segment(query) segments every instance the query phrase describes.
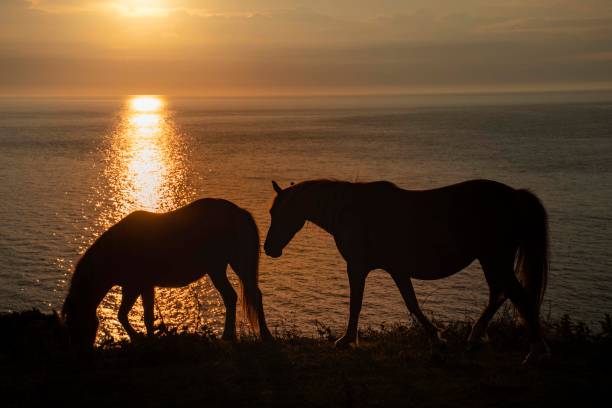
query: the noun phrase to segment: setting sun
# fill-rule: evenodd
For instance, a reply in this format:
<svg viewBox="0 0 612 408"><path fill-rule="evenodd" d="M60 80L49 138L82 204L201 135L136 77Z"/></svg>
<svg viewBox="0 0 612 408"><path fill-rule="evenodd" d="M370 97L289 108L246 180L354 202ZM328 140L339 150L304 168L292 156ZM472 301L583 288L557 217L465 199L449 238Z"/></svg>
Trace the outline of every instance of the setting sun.
<svg viewBox="0 0 612 408"><path fill-rule="evenodd" d="M134 98L130 100L130 106L133 111L142 112L154 112L158 111L162 108L164 104L163 100L159 97L155 96L140 96Z"/></svg>

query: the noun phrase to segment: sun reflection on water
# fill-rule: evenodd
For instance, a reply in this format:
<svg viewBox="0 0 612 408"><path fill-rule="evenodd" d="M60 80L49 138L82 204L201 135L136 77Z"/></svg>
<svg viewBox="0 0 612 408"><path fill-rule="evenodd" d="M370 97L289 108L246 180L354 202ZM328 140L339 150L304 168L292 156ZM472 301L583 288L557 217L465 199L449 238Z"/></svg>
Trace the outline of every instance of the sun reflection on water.
<svg viewBox="0 0 612 408"><path fill-rule="evenodd" d="M134 114L129 120L129 157L127 161L127 175L129 179L130 188L127 192L141 209L156 211L160 205L163 183L169 178L168 157L164 154L162 121L159 114Z"/></svg>
<svg viewBox="0 0 612 408"><path fill-rule="evenodd" d="M188 174L185 142L175 128L170 112L166 108L166 103L161 97L146 97L135 97L129 100L116 129L111 138L107 157L106 178L112 190L112 195L118 207L114 213L119 219L134 210L141 209L152 211L168 211L186 203L195 196L187 180Z"/></svg>
<svg viewBox="0 0 612 408"><path fill-rule="evenodd" d="M196 196L192 175L188 163L188 143L176 127L165 100L161 97L147 96L130 98L121 113L116 129L110 134L103 152L104 165L103 177L94 198L97 215L95 230L99 234L131 212L137 210L160 212L170 211L194 200ZM156 289L156 315L162 314L165 323L190 329L202 324L217 326L222 315L221 299L211 293L212 289L208 280L201 280L186 288L178 289ZM101 334L98 341L106 335L115 338L126 337L124 332L117 320L116 315L121 298L119 289L115 288L107 296L99 308ZM131 323L140 331L144 330L142 322L142 309L140 299L130 315ZM203 310L207 312L207 319L200 316Z"/></svg>

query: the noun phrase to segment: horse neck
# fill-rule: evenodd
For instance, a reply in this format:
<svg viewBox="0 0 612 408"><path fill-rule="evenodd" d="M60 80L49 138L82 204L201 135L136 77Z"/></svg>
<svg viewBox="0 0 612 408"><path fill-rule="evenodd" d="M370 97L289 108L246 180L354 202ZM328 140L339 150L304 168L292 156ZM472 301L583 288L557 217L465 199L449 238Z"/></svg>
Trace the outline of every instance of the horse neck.
<svg viewBox="0 0 612 408"><path fill-rule="evenodd" d="M337 231L339 216L349 200L349 183L331 182L326 182L315 185L309 186L304 195L302 200L304 211L305 219L312 222L332 235Z"/></svg>
<svg viewBox="0 0 612 408"><path fill-rule="evenodd" d="M106 282L95 268L80 265L75 272L71 286L69 295L74 297L74 299L80 301L81 306L91 309L96 309L110 290L113 285L108 282Z"/></svg>

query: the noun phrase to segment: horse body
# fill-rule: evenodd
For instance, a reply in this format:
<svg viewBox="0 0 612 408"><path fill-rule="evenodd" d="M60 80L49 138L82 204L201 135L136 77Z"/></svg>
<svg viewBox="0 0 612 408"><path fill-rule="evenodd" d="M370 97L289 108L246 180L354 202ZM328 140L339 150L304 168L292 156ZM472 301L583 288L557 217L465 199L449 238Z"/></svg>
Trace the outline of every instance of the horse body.
<svg viewBox="0 0 612 408"><path fill-rule="evenodd" d="M489 304L470 335L470 342L476 344L484 338L487 324L506 298L510 298L526 321L531 342L531 358L547 352L546 346L540 336L539 309L546 284L547 260L547 235L546 212L537 198L525 190L517 190L497 182L486 180L473 180L432 190L413 191L400 189L390 182L357 183L323 180L311 180L283 189L274 183L277 196L271 209L272 220L265 244L266 254L275 257L280 256L284 247L307 220L311 221L333 235L338 249L346 261L351 295L349 321L346 333L336 344L343 345L356 341L358 320L366 277L372 269L382 269L390 273L397 285L409 310L419 320L430 335L433 343L441 342L437 328L427 319L418 306L411 279L440 279L458 272L477 259L481 262L490 290ZM516 275L514 259L518 259Z"/></svg>
<svg viewBox="0 0 612 408"><path fill-rule="evenodd" d="M214 271L221 264L226 265L230 262L235 231L224 223L235 209L227 201L206 199L194 202L193 204L168 213L160 214L143 211L137 211L130 214L113 226L98 239L84 257L94 257L99 269L107 271L106 278L121 286L139 285L144 286L149 285L161 287L182 287L200 278L210 271ZM211 210L218 214L215 218L209 215Z"/></svg>
<svg viewBox="0 0 612 408"><path fill-rule="evenodd" d="M348 229L363 236L363 241L358 247L366 257L365 261L370 269L400 270L414 278L423 279L437 279L449 276L463 269L478 257L517 242L516 233L513 229L512 218L516 216L502 203L512 199L512 190L503 184L485 181L473 181L433 190L421 191L402 190L392 185L384 185L373 193L369 183L355 185L350 209L343 215ZM337 242L346 254L347 249L341 238Z"/></svg>
<svg viewBox="0 0 612 408"><path fill-rule="evenodd" d="M189 284L208 274L221 295L226 307L226 319L223 337L229 339L235 338L235 305L238 297L225 275L228 263L239 277L242 283L243 305L251 322L264 337L269 337L262 306L261 294L257 286L259 251L259 236L255 222L248 212L228 201L217 199L201 199L174 211L161 214L139 211L133 212L104 232L86 252L77 264L63 309L69 328L72 323L76 343L94 344L96 323L95 310L106 294L114 286L122 286L122 300L119 310L119 319L130 337L137 335L126 316L138 297L142 296L147 332L153 333L153 303L155 287L181 287Z"/></svg>

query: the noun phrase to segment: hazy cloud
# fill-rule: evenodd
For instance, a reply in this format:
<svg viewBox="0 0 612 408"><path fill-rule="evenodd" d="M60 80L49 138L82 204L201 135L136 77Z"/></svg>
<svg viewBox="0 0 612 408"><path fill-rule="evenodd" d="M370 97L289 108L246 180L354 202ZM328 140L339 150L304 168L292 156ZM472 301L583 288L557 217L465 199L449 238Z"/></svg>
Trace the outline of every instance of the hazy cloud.
<svg viewBox="0 0 612 408"><path fill-rule="evenodd" d="M279 0L147 0L3 0L0 4L0 93L51 93L103 92L130 93L143 91L165 93L206 92L223 93L224 89L239 93L301 91L400 90L490 86L590 86L612 83L612 2L601 0L507 0L493 1L471 0L406 1L386 0L321 1Z"/></svg>

